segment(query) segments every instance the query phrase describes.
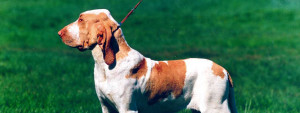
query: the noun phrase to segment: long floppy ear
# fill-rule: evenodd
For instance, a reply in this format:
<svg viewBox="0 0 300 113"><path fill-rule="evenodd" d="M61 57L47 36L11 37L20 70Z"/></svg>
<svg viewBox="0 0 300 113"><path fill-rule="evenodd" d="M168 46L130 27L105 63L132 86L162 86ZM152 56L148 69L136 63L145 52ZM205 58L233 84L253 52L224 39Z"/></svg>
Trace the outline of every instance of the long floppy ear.
<svg viewBox="0 0 300 113"><path fill-rule="evenodd" d="M113 50L113 47L111 43L112 35L112 31L111 27L105 24L102 24L100 28L99 27L98 36L97 34L98 39L97 43L99 44L101 48L103 53L103 57L106 64L109 65L113 64L115 60L115 54Z"/></svg>

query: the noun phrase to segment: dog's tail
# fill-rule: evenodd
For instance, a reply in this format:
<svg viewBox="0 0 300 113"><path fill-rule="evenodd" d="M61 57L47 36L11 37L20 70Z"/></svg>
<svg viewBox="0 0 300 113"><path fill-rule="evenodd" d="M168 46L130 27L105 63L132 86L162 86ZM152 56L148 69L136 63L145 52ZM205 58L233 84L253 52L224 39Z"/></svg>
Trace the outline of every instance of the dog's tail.
<svg viewBox="0 0 300 113"><path fill-rule="evenodd" d="M236 107L235 99L234 96L234 92L233 83L231 78L228 72L229 85L230 85L229 89L229 93L228 102L231 113L238 113Z"/></svg>

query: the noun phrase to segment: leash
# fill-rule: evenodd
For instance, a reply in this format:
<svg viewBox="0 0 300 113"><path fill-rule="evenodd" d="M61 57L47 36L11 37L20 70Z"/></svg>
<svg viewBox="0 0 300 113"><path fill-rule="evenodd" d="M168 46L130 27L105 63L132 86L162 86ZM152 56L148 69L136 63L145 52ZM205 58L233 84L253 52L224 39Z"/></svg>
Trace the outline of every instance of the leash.
<svg viewBox="0 0 300 113"><path fill-rule="evenodd" d="M120 27L126 20L134 11L139 5L142 1L143 0L140 0L135 6L132 10L131 8L131 10L119 24L120 24Z"/></svg>

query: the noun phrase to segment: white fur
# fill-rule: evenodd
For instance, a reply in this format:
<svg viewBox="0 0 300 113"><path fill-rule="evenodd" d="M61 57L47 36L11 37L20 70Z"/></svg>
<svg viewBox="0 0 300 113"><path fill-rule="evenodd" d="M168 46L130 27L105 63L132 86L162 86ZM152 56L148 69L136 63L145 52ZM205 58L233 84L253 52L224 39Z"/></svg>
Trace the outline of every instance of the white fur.
<svg viewBox="0 0 300 113"><path fill-rule="evenodd" d="M188 59L184 60L187 70L183 89L183 93L180 97L176 98L172 95L152 105L147 104L147 97L145 94L146 84L150 77L153 66L158 63L158 62L145 57L137 51L131 48L127 57L117 61L115 67L111 68L104 62L101 48L97 45L92 51L92 54L95 61L94 76L96 92L99 98L102 108L102 112L106 113L110 112L110 109L114 109L121 113L135 113L140 112L157 113L176 112L182 109L193 109L201 111L203 113L223 113L236 112L236 107L230 108L228 104L230 100L228 95L234 92L229 92L230 86L229 86L227 70L222 71L227 75L223 78L213 74L212 68L213 62L205 59ZM130 70L145 58L146 59L147 67L147 74L138 79L132 78L126 78L126 75L130 74ZM102 9L98 10L94 10L83 12L97 14L104 12L112 20L117 23L111 16L108 10ZM70 30L74 30L74 36L77 36L75 32L78 32L75 25L68 29Z"/></svg>
<svg viewBox="0 0 300 113"><path fill-rule="evenodd" d="M117 24L119 23L111 16L110 12L106 9L94 9L96 10L91 10L83 12L82 14L96 14L97 15L101 13L105 13L108 17L108 18Z"/></svg>
<svg viewBox="0 0 300 113"><path fill-rule="evenodd" d="M187 107L190 108L194 109L198 109L202 112L206 112L213 113L222 112L222 113L226 112L230 112L227 102L227 99L224 99L222 103L222 101L223 95L228 95L228 91L227 94L226 93L227 88L228 90L228 84L227 86L228 80L226 75L223 80L220 76L218 76L214 75L212 70L211 69L213 62L209 60L203 59L190 59L186 60L186 62L187 67L188 71L186 80L187 79L191 78L189 77L196 78L197 75L197 79L195 79L195 83L192 85L194 86L193 90L194 91L190 93L193 94L191 101L188 105ZM218 103L220 104L215 104Z"/></svg>
<svg viewBox="0 0 300 113"><path fill-rule="evenodd" d="M76 21L74 22L67 27L67 29L74 41L75 39L76 43L80 43L79 30L78 22Z"/></svg>

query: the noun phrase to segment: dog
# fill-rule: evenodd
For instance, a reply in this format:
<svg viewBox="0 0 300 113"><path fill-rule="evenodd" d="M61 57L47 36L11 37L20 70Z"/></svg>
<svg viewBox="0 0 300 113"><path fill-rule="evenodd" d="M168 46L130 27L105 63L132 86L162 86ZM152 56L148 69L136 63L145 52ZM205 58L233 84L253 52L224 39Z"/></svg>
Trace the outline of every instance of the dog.
<svg viewBox="0 0 300 113"><path fill-rule="evenodd" d="M64 43L69 46L81 50L79 51L91 50L95 61L94 74L94 79L96 92L101 104L103 113L138 113L164 113L177 112L183 109L190 109L194 112L211 113L238 113L235 104L232 80L228 72L224 68L210 60L197 58L191 58L182 60L160 61L156 61L146 57L137 51L131 48L126 41L119 24L115 20L107 9L97 9L83 12L76 21L64 27L58 33Z"/></svg>

